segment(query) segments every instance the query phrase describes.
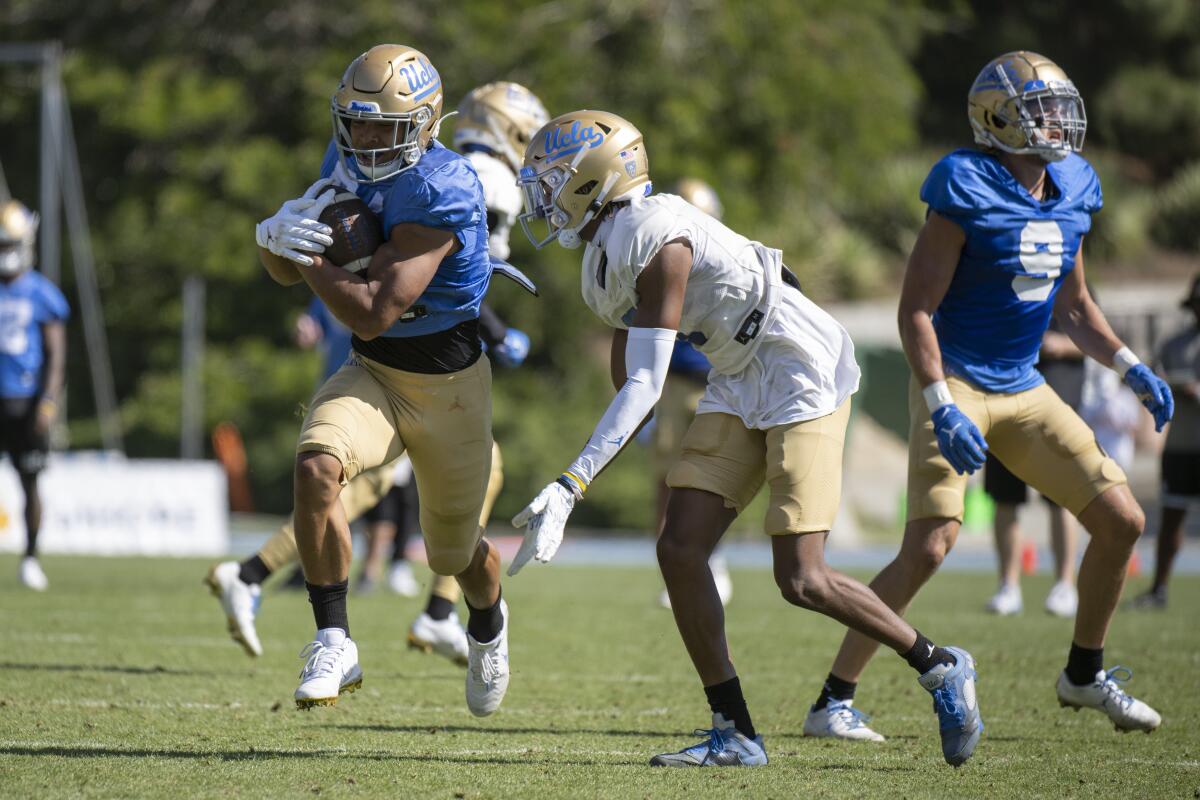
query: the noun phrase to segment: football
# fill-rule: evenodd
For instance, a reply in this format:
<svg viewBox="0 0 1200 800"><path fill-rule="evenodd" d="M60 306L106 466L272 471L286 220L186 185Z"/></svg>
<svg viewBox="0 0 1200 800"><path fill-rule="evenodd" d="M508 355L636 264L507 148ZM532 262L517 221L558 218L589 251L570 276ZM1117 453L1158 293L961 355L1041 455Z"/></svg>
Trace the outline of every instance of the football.
<svg viewBox="0 0 1200 800"><path fill-rule="evenodd" d="M331 227L333 243L325 248L324 257L332 263L356 274L366 269L374 252L383 242L382 226L378 217L363 200L354 193L343 191L337 194L332 203L325 208L319 217L319 221Z"/></svg>

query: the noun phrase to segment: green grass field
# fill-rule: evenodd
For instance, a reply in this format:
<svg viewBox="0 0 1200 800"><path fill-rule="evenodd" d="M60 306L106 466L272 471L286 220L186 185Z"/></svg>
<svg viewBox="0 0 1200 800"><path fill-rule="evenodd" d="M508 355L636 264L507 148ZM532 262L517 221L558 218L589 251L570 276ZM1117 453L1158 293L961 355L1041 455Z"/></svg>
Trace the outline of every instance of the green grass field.
<svg viewBox="0 0 1200 800"><path fill-rule="evenodd" d="M889 740L885 745L854 745L801 738L802 722L841 636L837 624L783 604L765 571L739 571L728 622L748 699L773 761L764 769L683 771L648 768L648 756L691 743L691 729L709 724L707 707L668 614L652 604L659 584L656 571L533 566L505 586L512 612L510 692L500 713L479 722L464 709L462 671L445 661L405 650L403 633L420 603L383 594L351 599L351 619L365 674L363 691L344 697L336 708L298 712L290 699L300 662L295 656L311 634L310 608L301 594L268 590L259 620L266 656L253 662L227 639L217 604L199 585L207 565L199 561L45 558L53 590L41 596L15 584L16 559L0 558L0 613L7 647L0 657L0 796L7 797L778 797L1200 797L1200 624L1200 579L1181 578L1173 590L1173 610L1156 616L1118 615L1106 660L1135 668L1131 690L1163 712L1164 726L1153 735L1119 734L1098 713L1060 710L1052 688L1070 637L1070 624L1032 611L1010 620L991 618L980 611L993 585L990 575L946 574L935 579L910 613L915 623L937 641L969 647L979 661L979 697L987 729L973 760L957 772L943 763L930 701L902 660L883 652L866 675L857 700ZM1026 601L1036 609L1049 583L1029 580Z"/></svg>

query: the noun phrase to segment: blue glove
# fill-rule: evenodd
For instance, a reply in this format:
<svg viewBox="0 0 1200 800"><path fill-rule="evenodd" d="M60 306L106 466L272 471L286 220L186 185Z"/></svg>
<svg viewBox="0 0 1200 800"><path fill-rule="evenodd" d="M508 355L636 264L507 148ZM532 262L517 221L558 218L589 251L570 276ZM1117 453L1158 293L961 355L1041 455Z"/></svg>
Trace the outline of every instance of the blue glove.
<svg viewBox="0 0 1200 800"><path fill-rule="evenodd" d="M502 341L498 343L490 355L502 367L511 368L519 366L529 354L530 348L530 340L526 333L514 328L508 328Z"/></svg>
<svg viewBox="0 0 1200 800"><path fill-rule="evenodd" d="M976 425L954 404L950 403L938 408L931 414L939 449L942 454L958 474L971 474L984 465L988 448L986 441Z"/></svg>
<svg viewBox="0 0 1200 800"><path fill-rule="evenodd" d="M1140 363L1131 367L1124 376L1124 381L1138 397L1154 418L1157 432L1160 432L1173 416L1174 404L1172 392L1167 384L1150 370L1145 364Z"/></svg>

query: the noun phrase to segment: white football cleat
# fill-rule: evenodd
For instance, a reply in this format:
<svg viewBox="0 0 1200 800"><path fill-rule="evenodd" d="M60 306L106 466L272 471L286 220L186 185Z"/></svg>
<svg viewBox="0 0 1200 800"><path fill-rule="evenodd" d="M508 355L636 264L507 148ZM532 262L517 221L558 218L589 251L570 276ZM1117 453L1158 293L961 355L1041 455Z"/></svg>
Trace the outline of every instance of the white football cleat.
<svg viewBox="0 0 1200 800"><path fill-rule="evenodd" d="M1081 708L1092 708L1105 713L1118 731L1125 732L1139 730L1149 733L1161 725L1161 715L1143 702L1126 694L1119 685L1132 677L1132 672L1126 668L1118 666L1106 671L1099 671L1091 684L1076 685L1071 682L1065 671L1060 674L1056 688L1060 706L1073 708L1077 711Z"/></svg>
<svg viewBox="0 0 1200 800"><path fill-rule="evenodd" d="M501 600L502 627L495 639L486 643L478 643L468 632L467 637L469 650L465 690L467 705L472 714L479 717L491 715L500 705L506 693L510 675L508 651L508 613L506 601Z"/></svg>
<svg viewBox="0 0 1200 800"><path fill-rule="evenodd" d="M1002 585L996 593L987 603L986 610L992 613L1004 616L1019 614L1023 609L1023 601L1019 585Z"/></svg>
<svg viewBox="0 0 1200 800"><path fill-rule="evenodd" d="M297 708L308 709L317 706L331 706L336 704L339 695L344 692L353 692L362 686L362 672L359 664L356 644L341 629L332 628L318 631L316 639L308 644L300 653L300 657L306 659L305 664L300 673L300 683L294 695Z"/></svg>
<svg viewBox="0 0 1200 800"><path fill-rule="evenodd" d="M822 738L833 738L857 741L882 742L886 741L884 737L870 728L865 724L871 718L852 706L853 700L834 700L830 699L824 709L811 708L804 722L803 736Z"/></svg>
<svg viewBox="0 0 1200 800"><path fill-rule="evenodd" d="M392 592L404 597L417 597L421 591L420 585L416 579L411 566L407 560L394 562L389 571L388 578L388 586Z"/></svg>
<svg viewBox="0 0 1200 800"><path fill-rule="evenodd" d="M1075 616L1078 608L1078 592L1072 582L1060 581L1055 583L1045 600L1045 610L1056 617L1071 618Z"/></svg>
<svg viewBox="0 0 1200 800"><path fill-rule="evenodd" d="M732 580L726 560L722 556L713 555L708 562L722 606L727 606L732 598L733 590ZM671 599L667 590L663 589L659 597L659 605L667 610L672 608Z"/></svg>
<svg viewBox="0 0 1200 800"><path fill-rule="evenodd" d="M48 579L41 567L38 558L34 556L25 556L21 561L19 567L19 579L24 586L35 591L45 591L48 587Z"/></svg>
<svg viewBox="0 0 1200 800"><path fill-rule="evenodd" d="M466 631L461 624L456 613L452 612L446 620L435 620L423 611L409 628L407 639L409 648L440 655L460 666L467 666L469 650Z"/></svg>
<svg viewBox="0 0 1200 800"><path fill-rule="evenodd" d="M232 639L240 645L249 656L256 657L262 655L262 647L256 631L254 622L261 600L261 586L244 583L240 578L240 566L237 561L221 562L211 568L204 582L219 600L227 620L227 627Z"/></svg>
<svg viewBox="0 0 1200 800"><path fill-rule="evenodd" d="M704 741L677 752L656 755L649 762L651 766L686 767L764 766L769 762L761 735L752 740L737 730L733 722L726 720L721 713L713 713L713 729L697 729L695 735L703 737Z"/></svg>

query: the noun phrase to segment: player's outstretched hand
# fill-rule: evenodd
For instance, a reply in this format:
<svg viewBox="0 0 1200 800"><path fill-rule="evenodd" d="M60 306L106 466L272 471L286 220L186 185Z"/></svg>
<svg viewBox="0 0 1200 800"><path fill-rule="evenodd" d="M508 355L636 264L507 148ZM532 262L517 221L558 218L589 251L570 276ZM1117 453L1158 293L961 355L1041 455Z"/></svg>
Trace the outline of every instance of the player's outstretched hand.
<svg viewBox="0 0 1200 800"><path fill-rule="evenodd" d="M1124 381L1138 397L1154 418L1156 431L1160 432L1173 416L1174 404L1173 396L1168 384L1151 371L1147 365L1140 363L1133 366L1125 373Z"/></svg>
<svg viewBox="0 0 1200 800"><path fill-rule="evenodd" d="M940 451L958 474L972 474L984 465L988 448L986 441L976 425L955 404L951 403L937 408L931 415Z"/></svg>
<svg viewBox="0 0 1200 800"><path fill-rule="evenodd" d="M577 498L561 484L555 482L548 485L519 513L511 520L514 527L526 527L525 537L507 572L508 576L515 576L532 557L543 563L551 561L562 541L566 522Z"/></svg>
<svg viewBox="0 0 1200 800"><path fill-rule="evenodd" d="M302 197L285 202L276 213L256 226L256 240L258 245L277 255L305 266L310 266L315 262L307 253L323 253L326 246L333 244L330 227L318 221L320 214L334 199L336 191L328 181L322 180L311 185Z"/></svg>

